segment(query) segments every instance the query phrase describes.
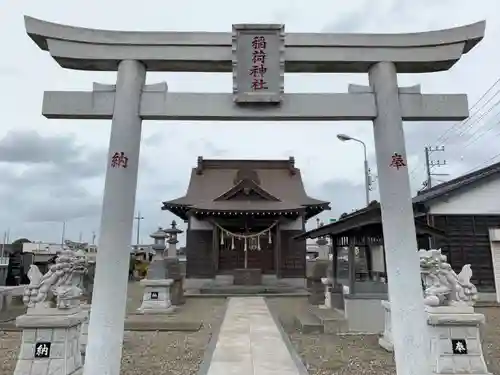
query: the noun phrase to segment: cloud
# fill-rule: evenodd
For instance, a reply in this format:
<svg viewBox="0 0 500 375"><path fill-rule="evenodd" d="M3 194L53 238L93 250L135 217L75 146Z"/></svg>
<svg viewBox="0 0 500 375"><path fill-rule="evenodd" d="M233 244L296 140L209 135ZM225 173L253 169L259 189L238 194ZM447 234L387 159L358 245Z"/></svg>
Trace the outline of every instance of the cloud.
<svg viewBox="0 0 500 375"><path fill-rule="evenodd" d="M62 222L69 221L80 218L94 218L100 215L101 205L99 201L96 197L88 196L78 198L70 197L63 197L59 196L53 200L64 199L64 204L52 204L42 203L34 206L27 210L25 217L26 221L31 222Z"/></svg>
<svg viewBox="0 0 500 375"><path fill-rule="evenodd" d="M37 132L32 130L18 132L10 131L0 142L0 162L37 164L35 163L49 163L58 164L73 160L78 155L81 153L81 147L75 146L75 138L70 136L50 137L43 137Z"/></svg>
<svg viewBox="0 0 500 375"><path fill-rule="evenodd" d="M76 218L94 216L98 214L100 203L100 194L94 192L99 189L92 189L92 178L102 178L105 162L103 150L97 150L84 147L78 143L75 137L64 135L43 135L33 131L10 131L0 142L0 170L3 177L0 181L0 200L4 206L9 208L9 216L30 222L58 221L59 222Z"/></svg>

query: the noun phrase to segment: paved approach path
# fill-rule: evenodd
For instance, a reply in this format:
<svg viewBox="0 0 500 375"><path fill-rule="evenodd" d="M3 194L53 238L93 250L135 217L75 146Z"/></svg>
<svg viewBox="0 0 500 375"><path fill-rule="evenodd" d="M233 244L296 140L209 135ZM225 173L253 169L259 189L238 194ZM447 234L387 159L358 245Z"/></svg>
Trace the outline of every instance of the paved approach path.
<svg viewBox="0 0 500 375"><path fill-rule="evenodd" d="M266 303L262 297L234 297L229 299L227 310L218 338L207 375L301 375L288 349L274 320L269 311Z"/></svg>

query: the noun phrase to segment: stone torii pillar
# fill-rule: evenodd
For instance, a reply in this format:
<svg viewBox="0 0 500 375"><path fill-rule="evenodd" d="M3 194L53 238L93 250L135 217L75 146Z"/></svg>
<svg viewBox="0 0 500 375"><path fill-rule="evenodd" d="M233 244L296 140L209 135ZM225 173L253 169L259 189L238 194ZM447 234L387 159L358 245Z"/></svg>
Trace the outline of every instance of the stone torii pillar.
<svg viewBox="0 0 500 375"><path fill-rule="evenodd" d="M283 26L263 25L235 28L235 33L126 32L91 30L50 23L25 17L27 33L41 49L49 52L62 67L76 70L118 71L117 86L95 85L92 92L45 92L42 112L47 118L66 119L112 119L112 128L104 197L100 239L84 375L119 375L126 301L128 254L126 250L130 246L140 143L141 120L274 121L373 121L379 180L396 364L398 375L430 375L429 352L409 180L402 121L453 121L468 118L468 107L466 95L422 95L418 87L397 88L397 73L421 73L448 70L484 37L485 22L452 29L412 34L287 34L285 39ZM233 72L233 93L169 93L166 84L144 86L146 70L153 71ZM263 34L274 40L268 46L270 65L266 67L269 81L273 86L272 95L263 95L275 105L241 106L235 103L235 98L248 89L248 75L244 68L248 57L249 39ZM332 94L290 94L282 92L284 71L298 73L369 73L369 88L351 85L348 93Z"/></svg>
<svg viewBox="0 0 500 375"><path fill-rule="evenodd" d="M85 374L119 374L120 363L116 363L116 358L121 358L124 324L126 309L129 261L129 252L134 212L137 182L142 122L140 115L140 103L147 70L142 63L132 60L124 60L119 63L111 128L111 132L101 218L99 249L97 255L92 306L88 329L88 341L86 352ZM115 256L121 252L124 256ZM107 285L114 285L114 287L104 287Z"/></svg>

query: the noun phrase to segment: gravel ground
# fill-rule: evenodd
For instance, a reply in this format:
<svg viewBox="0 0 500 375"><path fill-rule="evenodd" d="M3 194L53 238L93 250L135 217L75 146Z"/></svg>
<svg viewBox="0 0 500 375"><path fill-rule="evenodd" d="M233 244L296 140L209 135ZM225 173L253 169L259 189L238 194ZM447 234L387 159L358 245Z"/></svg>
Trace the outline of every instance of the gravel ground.
<svg viewBox="0 0 500 375"><path fill-rule="evenodd" d="M220 324L225 310L225 298L199 298L197 299L188 299L185 305L178 309L169 319L187 321L203 321L203 327L197 332L125 332L121 375L194 375L198 369L211 336L213 328ZM21 336L20 332L0 332L0 375L13 375ZM129 297L127 309L129 313L134 312L139 307L142 296L142 287L137 283L129 283Z"/></svg>
<svg viewBox="0 0 500 375"><path fill-rule="evenodd" d="M168 319L188 321L201 320L204 324L199 332L125 332L121 375L194 375L198 369L214 327L220 324L225 310L225 300L221 298L199 298L190 300ZM293 324L294 313L307 307L306 298L269 298L269 307L277 312L283 325L296 349L309 370L309 375L373 375L394 375L395 369L392 354L388 353L378 346L378 336L345 336L310 334L304 335L296 331ZM482 334L484 352L489 371L495 375L500 375L500 308L478 308L477 311L486 314L487 323ZM12 375L15 366L20 340L20 332L0 332L0 375ZM142 295L142 289L138 283L130 283L127 311L132 314L139 306Z"/></svg>
<svg viewBox="0 0 500 375"><path fill-rule="evenodd" d="M358 336L343 336L319 334L302 334L295 329L293 321L294 313L307 307L307 300L300 298L278 298L269 300L269 307L279 314L283 327L288 334L294 346L309 370L310 375L389 375L395 375L395 367L392 355L378 346L378 336L374 335ZM486 315L487 324L484 328L482 335L483 343L483 348L489 371L495 375L500 375L500 308L478 308L477 311Z"/></svg>

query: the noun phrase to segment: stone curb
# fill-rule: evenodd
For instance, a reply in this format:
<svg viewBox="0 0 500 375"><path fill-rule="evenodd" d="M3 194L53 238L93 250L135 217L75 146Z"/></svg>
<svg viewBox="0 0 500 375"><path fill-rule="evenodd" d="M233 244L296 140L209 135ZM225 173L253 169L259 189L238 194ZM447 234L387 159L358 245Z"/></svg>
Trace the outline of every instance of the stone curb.
<svg viewBox="0 0 500 375"><path fill-rule="evenodd" d="M166 332L170 331L185 332L195 332L200 330L202 326L202 322L186 322L164 321L148 321L142 322L136 321L138 322L125 322L125 331L138 331L149 332L153 331ZM15 325L15 320L4 323L0 323L0 332L21 332L23 330Z"/></svg>
<svg viewBox="0 0 500 375"><path fill-rule="evenodd" d="M287 333L285 332L277 315L270 307L268 303L267 299L264 300L268 309L273 320L276 325L287 348L295 364L300 375L308 375L309 373L307 369L300 356L295 349Z"/></svg>
<svg viewBox="0 0 500 375"><path fill-rule="evenodd" d="M217 325L213 327L213 332L212 332L210 340L206 349L198 370L195 375L206 375L208 372L216 346L221 328L228 308L228 304L226 300L225 309L222 317Z"/></svg>

